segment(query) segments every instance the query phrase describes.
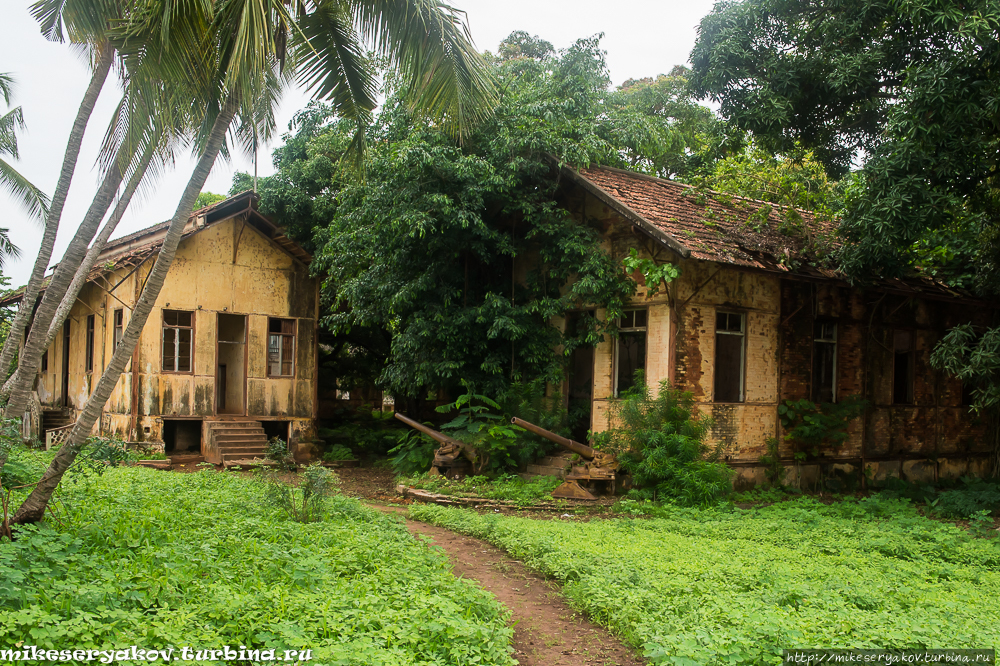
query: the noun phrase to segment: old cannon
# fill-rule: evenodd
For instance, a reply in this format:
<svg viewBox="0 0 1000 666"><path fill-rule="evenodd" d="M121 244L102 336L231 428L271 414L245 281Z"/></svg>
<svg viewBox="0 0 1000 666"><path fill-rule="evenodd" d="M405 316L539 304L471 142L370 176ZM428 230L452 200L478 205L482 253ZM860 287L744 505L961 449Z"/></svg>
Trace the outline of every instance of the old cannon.
<svg viewBox="0 0 1000 666"><path fill-rule="evenodd" d="M581 465L574 465L565 477L564 483L552 492L552 497L593 500L597 498L590 490L596 490L597 484L605 485L609 494L614 494L617 474L619 464L613 455L596 450L591 447L558 435L526 421L515 417L512 423L528 431L554 442L580 456L585 462Z"/></svg>
<svg viewBox="0 0 1000 666"><path fill-rule="evenodd" d="M447 436L397 412L395 418L437 441L441 445L436 449L430 472L431 476L441 475L450 478L463 477L469 474L476 459L476 450L468 444Z"/></svg>

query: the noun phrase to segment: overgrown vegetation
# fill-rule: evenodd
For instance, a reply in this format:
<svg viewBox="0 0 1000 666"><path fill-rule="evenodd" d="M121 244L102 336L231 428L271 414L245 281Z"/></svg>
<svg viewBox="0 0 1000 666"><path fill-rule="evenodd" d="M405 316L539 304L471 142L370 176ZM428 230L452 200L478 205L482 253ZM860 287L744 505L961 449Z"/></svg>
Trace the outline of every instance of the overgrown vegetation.
<svg viewBox="0 0 1000 666"><path fill-rule="evenodd" d="M329 497L321 522L296 523L267 501L267 486L238 475L210 471L174 475L137 467L113 469L62 487L58 522L18 529L16 542L0 541L0 632L7 647L22 642L44 649L87 648L126 648L132 644L166 647L244 645L254 649L311 649L314 663L396 666L472 663L512 666L505 610L477 586L454 576L443 556L414 540L401 523L342 496Z"/></svg>
<svg viewBox="0 0 1000 666"><path fill-rule="evenodd" d="M535 569L560 581L571 603L642 651L653 664L711 664L758 665L780 663L782 650L792 646L846 647L867 649L957 647L1000 648L1000 539L980 540L957 527L922 517L907 502L877 498L824 505L809 497L745 511L726 508L700 509L660 506L655 520L626 519L582 522L517 518L428 505L410 507L412 517L488 540Z"/></svg>
<svg viewBox="0 0 1000 666"><path fill-rule="evenodd" d="M671 387L668 381L661 381L655 395L645 381L641 373L637 373L635 383L618 399L610 401L608 409L609 429L594 436L595 447L614 454L624 470L630 474L634 488L629 495L641 499L657 499L689 505L711 504L731 491L731 470L718 460L720 448L712 449L705 443L712 420L696 411L692 394Z"/></svg>
<svg viewBox="0 0 1000 666"><path fill-rule="evenodd" d="M785 433L785 439L793 446L796 459L805 459L806 455L818 456L821 449L836 449L849 438L849 424L864 412L867 403L858 396L850 396L835 403L818 404L806 399L786 400L778 406L778 414Z"/></svg>
<svg viewBox="0 0 1000 666"><path fill-rule="evenodd" d="M326 511L328 498L333 494L340 482L338 475L317 463L304 468L297 478L297 485L291 485L274 472L261 468L257 469L257 477L265 486L265 502L280 509L292 520L302 523L316 522L322 519Z"/></svg>
<svg viewBox="0 0 1000 666"><path fill-rule="evenodd" d="M515 474L505 474L492 479L485 476L474 476L459 480L450 480L441 476L432 476L422 474L417 476L401 478L400 482L411 487L441 494L462 497L475 497L507 501L523 506L531 505L540 501L552 501L551 492L563 482L560 478L552 476L539 476L526 480Z"/></svg>
<svg viewBox="0 0 1000 666"><path fill-rule="evenodd" d="M502 475L538 458L556 446L543 438L511 425L511 419L516 416L557 434L568 436L572 416L563 404L562 395L558 393L548 394L546 384L542 379L529 382L514 382L494 400L488 396L477 393L465 382L466 391L453 402L436 408L439 413L456 413L454 418L438 427L432 426L451 437L467 443L475 448L477 459L473 466L475 475ZM398 446L391 451L393 468L400 474L411 476L427 471L431 464L437 443L429 437L411 430L400 437Z"/></svg>

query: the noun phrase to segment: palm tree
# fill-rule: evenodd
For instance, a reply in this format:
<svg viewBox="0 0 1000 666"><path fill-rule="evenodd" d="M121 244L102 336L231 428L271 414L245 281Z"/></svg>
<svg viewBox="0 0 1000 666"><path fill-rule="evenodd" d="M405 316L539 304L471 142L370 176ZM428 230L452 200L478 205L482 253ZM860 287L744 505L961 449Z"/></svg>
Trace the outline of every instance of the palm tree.
<svg viewBox="0 0 1000 666"><path fill-rule="evenodd" d="M79 108L70 133L59 178L45 217L45 225L41 245L22 298L22 304L12 321L9 334L0 353L0 368L8 368L21 343L28 319L42 284L44 274L50 262L62 212L75 169L84 133L99 95L113 63L114 51L105 41L98 41L92 51L93 67L92 76ZM50 24L47 35L62 40L62 18L52 28ZM81 23L81 33L87 34L93 27L89 20ZM39 10L40 2L33 6L33 10ZM52 18L47 14L42 14L46 21Z"/></svg>
<svg viewBox="0 0 1000 666"><path fill-rule="evenodd" d="M47 196L25 178L7 161L0 157L0 183L16 201L22 205L31 217L43 221L48 208L49 201ZM12 159L19 159L17 139L17 131L25 126L21 107L15 107L0 116L0 156L6 156ZM19 256L19 249L10 242L7 229L0 229L0 270L6 258ZM9 106L13 97L14 83L12 76L8 73L0 73L0 91L5 103Z"/></svg>
<svg viewBox="0 0 1000 666"><path fill-rule="evenodd" d="M161 289L180 240L182 229L237 116L241 127L258 128L267 118L286 64L297 70L302 81L332 102L338 113L359 123L354 146L358 155L363 152L364 129L375 106L376 75L371 63L363 56L365 43L385 58L406 84L412 107L443 119L460 137L467 125L488 113L493 98L491 78L485 63L473 47L459 13L436 0L314 0L307 2L284 0L220 0L213 4L189 3L164 12L158 3L171 0L151 0L127 16L115 39L126 66L141 59L149 71L158 71L165 84L198 81L197 96L206 103L204 131L197 136L200 158L181 197L157 257L121 340L68 438L35 488L10 521L16 525L40 520L54 490L84 444L126 366ZM202 38L198 37L201 27L208 26Z"/></svg>

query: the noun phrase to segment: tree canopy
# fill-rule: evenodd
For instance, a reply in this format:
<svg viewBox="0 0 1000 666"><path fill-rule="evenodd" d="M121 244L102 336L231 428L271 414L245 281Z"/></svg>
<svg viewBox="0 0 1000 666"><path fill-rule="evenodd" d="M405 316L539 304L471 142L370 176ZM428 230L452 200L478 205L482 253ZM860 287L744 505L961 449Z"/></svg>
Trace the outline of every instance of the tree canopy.
<svg viewBox="0 0 1000 666"><path fill-rule="evenodd" d="M572 309L601 305L618 312L635 288L615 259L599 249L598 231L574 221L559 203L553 161L575 164L601 163L666 175L680 170L700 132L714 123L710 111L683 99L681 73L612 90L598 37L583 39L558 54L542 39L514 32L491 59L502 96L492 115L459 143L434 125L411 115L392 91L366 139L371 154L364 179L351 178L341 159L350 140L349 127L326 106L312 104L295 118L294 131L273 155L277 173L258 182L264 212L273 215L316 254L316 269L326 277L323 293L329 313L324 322L347 353L379 359L379 383L398 395L419 395L466 380L480 392L497 393L515 379L554 378L562 371L565 354L576 345L595 342L608 330L587 316L578 328L564 333L551 322ZM244 174L235 181L233 191L246 188L250 176ZM514 276L515 260L531 267Z"/></svg>
<svg viewBox="0 0 1000 666"><path fill-rule="evenodd" d="M977 266L980 288L995 290L998 283L1000 201L997 188L1000 171L1000 14L1000 6L991 0L951 1L846 0L808 4L797 0L751 0L721 3L701 23L699 39L692 55L692 83L697 94L715 99L725 120L750 133L768 151L786 151L797 145L812 150L833 176L839 177L859 163L862 167L846 193L842 232L847 241L841 265L854 280L903 275L917 266L946 278L971 283L969 266Z"/></svg>

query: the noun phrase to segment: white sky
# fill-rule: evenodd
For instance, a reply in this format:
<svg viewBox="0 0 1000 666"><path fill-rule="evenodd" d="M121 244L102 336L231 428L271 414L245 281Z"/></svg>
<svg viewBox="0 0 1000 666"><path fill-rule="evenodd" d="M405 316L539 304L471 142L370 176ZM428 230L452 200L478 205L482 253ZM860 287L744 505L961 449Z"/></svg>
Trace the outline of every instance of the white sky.
<svg viewBox="0 0 1000 666"><path fill-rule="evenodd" d="M466 11L474 40L479 49L495 51L500 41L517 29L550 41L558 49L567 47L577 39L603 32L602 46L606 50L613 83L617 85L628 79L667 73L674 65L687 63L701 17L711 11L713 0L621 0L616 3L590 0L453 0L453 6ZM20 161L13 166L50 196L55 186L68 134L90 74L84 61L66 45L48 42L42 37L28 11L28 0L4 0L2 12L5 38L0 41L0 72L11 72L18 85L13 104L22 106L27 127L19 136ZM108 82L91 119L61 222L53 263L57 262L82 218L96 188L97 172L93 167L101 137L117 101L119 90ZM186 156L141 200L134 200L116 232L117 237L170 218L195 161ZM22 249L21 259L8 261L3 271L16 287L27 282L41 238L40 226L29 220L5 192L0 192L0 227L9 228L11 240ZM218 161L204 189L223 194L229 191L234 171L252 171L252 161L240 155L227 164ZM279 110L278 124L283 132L292 116L309 101L306 95L297 89L287 92ZM259 175L271 175L270 146L260 154Z"/></svg>

